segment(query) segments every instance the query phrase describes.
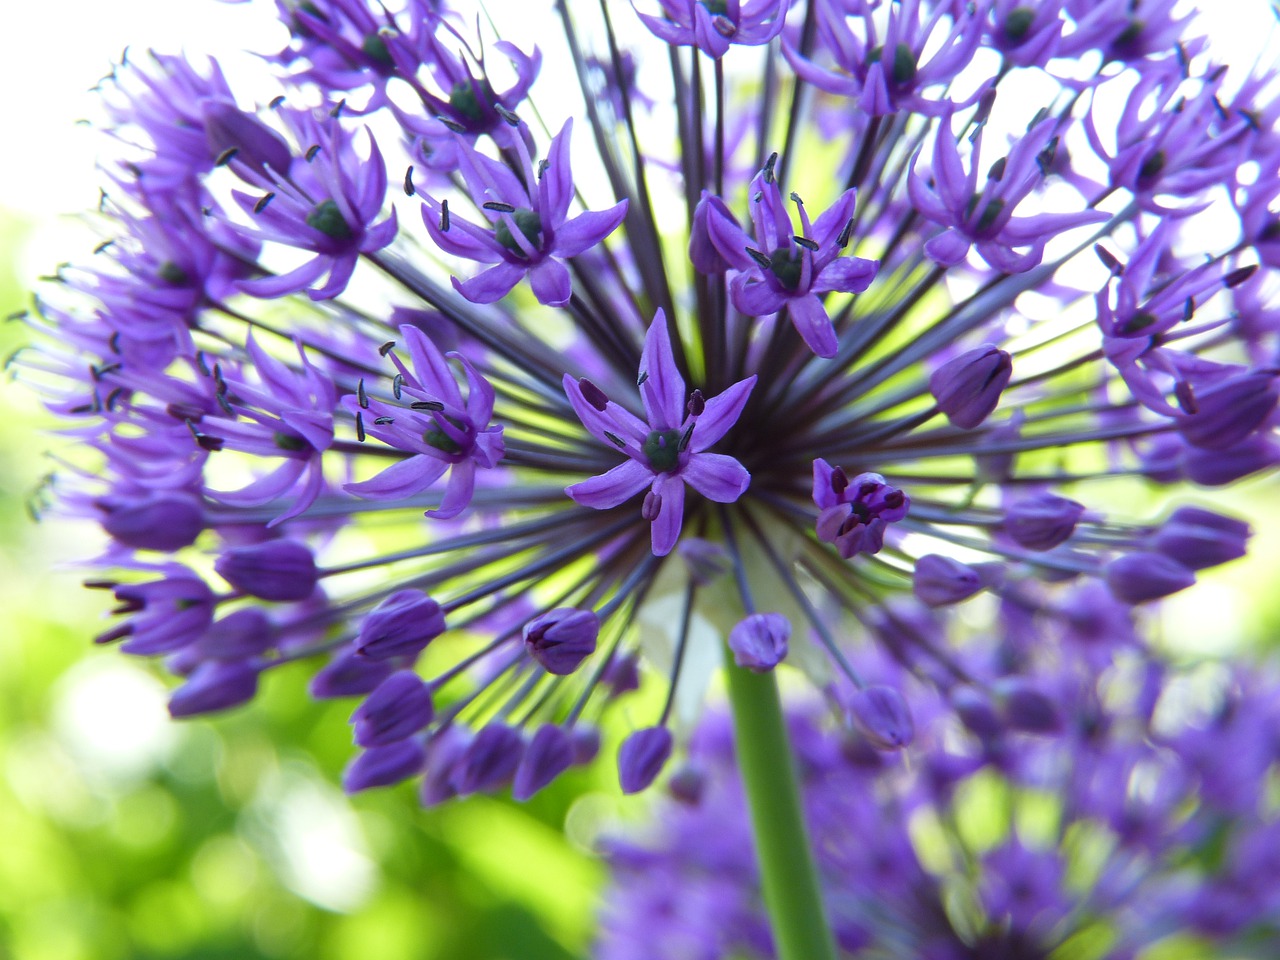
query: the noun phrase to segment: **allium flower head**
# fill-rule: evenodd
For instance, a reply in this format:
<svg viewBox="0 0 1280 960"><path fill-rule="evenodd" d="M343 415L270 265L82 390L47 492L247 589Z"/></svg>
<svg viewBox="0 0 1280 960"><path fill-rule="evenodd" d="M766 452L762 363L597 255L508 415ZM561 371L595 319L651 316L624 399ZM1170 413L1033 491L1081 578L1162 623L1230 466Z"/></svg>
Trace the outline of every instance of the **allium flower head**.
<svg viewBox="0 0 1280 960"><path fill-rule="evenodd" d="M581 90L558 89L522 21L477 25L471 8L418 0L279 0L289 45L266 56L279 85L240 91L215 62L164 55L115 71L105 116L117 158L104 165L103 244L57 272L26 319L37 342L12 367L44 397L67 439L41 505L100 525L106 538L89 579L120 602L100 639L135 655L168 657L179 716L247 702L262 676L287 663L314 662L313 696L354 698L351 790L421 777L423 802L508 786L525 798L597 751L599 714L660 668L672 677L660 715L631 711L619 769L625 789L643 789L679 751L679 732L713 665L730 656L755 672L799 667L875 745L906 748L927 726L895 677L864 675L857 653L882 649L944 692L946 708L975 728L1053 733L1063 721L1054 690L1021 674L1037 644L1084 643L1095 660L1137 645L1130 612L1244 553L1250 525L1169 493L1162 512L1114 489L1227 483L1277 463L1276 187L1280 166L1273 84L1219 68L1173 0L1091 2L747 0L547 5L541 47L576 72ZM1023 625L1000 670L975 670L955 643L993 610ZM1011 848L1006 872L1027 871L1047 918L1058 908L1053 864ZM1236 236L1202 227L1236 218Z"/></svg>

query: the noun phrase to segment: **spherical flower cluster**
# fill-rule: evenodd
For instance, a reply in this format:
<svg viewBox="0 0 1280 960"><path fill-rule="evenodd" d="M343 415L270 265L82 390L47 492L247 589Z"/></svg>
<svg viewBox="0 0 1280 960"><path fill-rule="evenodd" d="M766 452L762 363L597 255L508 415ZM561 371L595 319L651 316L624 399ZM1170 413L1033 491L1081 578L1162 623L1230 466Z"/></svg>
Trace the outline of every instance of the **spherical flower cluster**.
<svg viewBox="0 0 1280 960"><path fill-rule="evenodd" d="M596 752L599 711L635 686L640 620L660 621L675 654L663 713L645 718L619 752L623 787L643 789L671 755L675 687L697 688L708 641L756 672L795 662L833 696L855 696L850 720L890 745L911 738L894 684L867 685L850 652L871 643L912 661L937 684L956 676L944 609L982 593L1023 610L1029 625L1064 618L1063 589L1093 589L1129 606L1189 587L1199 570L1241 556L1250 530L1242 521L1190 505L1162 517L1117 510L1116 485L1224 484L1276 464L1276 202L1280 163L1274 91L1263 76L1227 75L1171 2L1082 2L758 0L556 7L557 55L581 80L574 97L539 77L543 58L514 25L495 43L468 12L428 0L277 0L290 43L267 57L279 86L235 92L216 63L162 55L117 70L106 110L114 147L100 212L107 241L43 289L28 320L36 343L14 365L60 420L68 442L42 502L57 512L98 522L107 538L88 584L114 593L118 620L97 639L133 655L160 656L178 678L173 714L205 713L251 700L261 675L296 660L318 661L313 696L355 698L352 790L420 777L424 802L511 785L525 797ZM1038 715L1013 666L1008 677L974 679L962 695ZM1235 218L1234 237L1201 228L1210 212Z"/></svg>
<svg viewBox="0 0 1280 960"><path fill-rule="evenodd" d="M1137 658L1103 678L1083 664L1038 681L1058 696L1051 729L1010 690L998 704L975 697L943 706L922 690L910 701L919 724L914 745L885 741L882 721L834 731L811 709L790 716L804 803L827 909L841 958L917 957L938 960L1049 957L1087 944L1088 956L1115 960L1180 950L1207 956L1264 957L1273 950L1280 913L1280 834L1268 790L1280 767L1276 678L1242 670L1177 671ZM665 956L759 960L777 955L763 907L743 788L735 766L733 737L724 717L712 714L693 736L687 759L666 782L669 796L643 831L602 841L612 872L596 957L602 960ZM1117 698L1117 685L1133 692Z"/></svg>

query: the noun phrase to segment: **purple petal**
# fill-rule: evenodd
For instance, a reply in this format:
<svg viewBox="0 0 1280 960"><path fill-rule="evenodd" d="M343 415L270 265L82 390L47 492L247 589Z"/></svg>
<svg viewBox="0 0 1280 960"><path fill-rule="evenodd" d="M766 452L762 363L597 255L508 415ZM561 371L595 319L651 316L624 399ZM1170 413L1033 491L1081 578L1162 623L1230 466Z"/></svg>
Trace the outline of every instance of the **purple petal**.
<svg viewBox="0 0 1280 960"><path fill-rule="evenodd" d="M460 409L463 403L460 390L445 356L428 336L415 326L406 324L398 328L409 353L414 376L423 389L437 399Z"/></svg>
<svg viewBox="0 0 1280 960"><path fill-rule="evenodd" d="M734 384L718 395L706 401L703 413L698 417L689 447L695 454L703 452L716 443L737 422L757 380L755 375Z"/></svg>
<svg viewBox="0 0 1280 960"><path fill-rule="evenodd" d="M420 492L436 481L448 467L447 463L425 455L415 455L392 465L374 477L366 481L344 484L343 490L366 499L383 500L403 499Z"/></svg>
<svg viewBox="0 0 1280 960"><path fill-rule="evenodd" d="M289 459L270 473L257 479L239 490L230 492L207 490L208 495L216 501L234 506L257 506L270 502L290 489L303 472L307 461L299 459Z"/></svg>
<svg viewBox="0 0 1280 960"><path fill-rule="evenodd" d="M482 304L493 303L503 298L521 280L527 268L505 261L466 281L458 281L456 277L452 279L453 285L460 294L473 303Z"/></svg>
<svg viewBox="0 0 1280 960"><path fill-rule="evenodd" d="M813 294L791 300L788 305L789 316L795 328L808 347L819 357L830 358L836 355L839 345L834 326L819 298Z"/></svg>
<svg viewBox="0 0 1280 960"><path fill-rule="evenodd" d="M330 300L344 292L358 261L358 256L355 252L331 259L331 266L328 279L323 286L308 291L309 298L314 301Z"/></svg>
<svg viewBox="0 0 1280 960"><path fill-rule="evenodd" d="M787 298L766 281L753 280L748 275L740 274L731 281L731 293L734 306L746 316L765 316L778 312L787 301Z"/></svg>
<svg viewBox="0 0 1280 960"><path fill-rule="evenodd" d="M554 258L547 258L530 270L530 281L533 292L538 301L546 306L561 307L568 303L572 294L572 285L569 270L563 262Z"/></svg>
<svg viewBox="0 0 1280 960"><path fill-rule="evenodd" d="M663 474L653 482L653 492L663 498L658 516L651 524L651 539L652 551L655 556L666 556L678 542L683 522L684 496L684 483L682 479Z"/></svg>
<svg viewBox="0 0 1280 960"><path fill-rule="evenodd" d="M737 500L750 484L751 475L736 459L725 455L706 453L700 453L693 456L681 472L680 477L706 498L719 503L731 503ZM665 496L662 510L666 510Z"/></svg>
<svg viewBox="0 0 1280 960"><path fill-rule="evenodd" d="M640 388L649 424L655 429L676 429L683 423L686 395L685 384L675 364L664 311L659 308L647 333L640 363L640 374L646 378Z"/></svg>
<svg viewBox="0 0 1280 960"><path fill-rule="evenodd" d="M620 505L633 497L653 481L653 473L637 461L629 459L623 463L603 474L572 485L566 489L566 494L578 504L595 509L607 509Z"/></svg>
<svg viewBox="0 0 1280 960"><path fill-rule="evenodd" d="M330 265L331 259L323 256L317 256L301 266L285 274L257 279L240 281L238 286L241 291L255 297L266 299L275 298L298 292L308 287L320 277Z"/></svg>
<svg viewBox="0 0 1280 960"><path fill-rule="evenodd" d="M560 131L553 139L546 156L547 166L539 182L541 214L545 223L553 228L563 222L574 193L569 151L573 119L569 118Z"/></svg>
<svg viewBox="0 0 1280 960"><path fill-rule="evenodd" d="M553 251L558 256L569 257L578 255L594 246L614 231L625 218L628 208L628 201L624 200L606 210L585 212L566 222L555 230L555 241Z"/></svg>
<svg viewBox="0 0 1280 960"><path fill-rule="evenodd" d="M812 293L818 294L834 291L849 293L862 293L870 284L878 271L878 262L854 257L839 257L825 266L810 288Z"/></svg>
<svg viewBox="0 0 1280 960"><path fill-rule="evenodd" d="M437 519L450 519L462 512L470 502L474 491L476 467L473 459L465 459L453 465L441 504L437 509L425 511L424 515Z"/></svg>
<svg viewBox="0 0 1280 960"><path fill-rule="evenodd" d="M969 252L970 244L969 240L957 230L949 228L942 233L930 239L925 245L925 251L928 256L937 263L943 266L953 266L963 261Z"/></svg>

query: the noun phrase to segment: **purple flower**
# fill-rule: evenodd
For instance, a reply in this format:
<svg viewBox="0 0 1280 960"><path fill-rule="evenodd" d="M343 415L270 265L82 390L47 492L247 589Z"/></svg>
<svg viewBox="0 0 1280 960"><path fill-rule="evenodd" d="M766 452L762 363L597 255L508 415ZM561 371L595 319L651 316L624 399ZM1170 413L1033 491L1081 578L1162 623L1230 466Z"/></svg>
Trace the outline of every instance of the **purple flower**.
<svg viewBox="0 0 1280 960"><path fill-rule="evenodd" d="M231 708L252 699L256 693L260 668L250 663L240 662L209 661L199 665L181 686L172 693L168 705L169 714L175 718L191 717Z"/></svg>
<svg viewBox="0 0 1280 960"><path fill-rule="evenodd" d="M523 633L524 642L531 656L552 675L567 675L573 673L585 658L595 651L599 626L598 618L593 611L568 608L560 608L540 615L525 625Z"/></svg>
<svg viewBox="0 0 1280 960"><path fill-rule="evenodd" d="M434 715L434 711L430 688L412 671L399 671L386 679L375 689L352 715L355 741L360 747L369 748L389 745L410 737L429 724Z"/></svg>
<svg viewBox="0 0 1280 960"><path fill-rule="evenodd" d="M791 193L801 221L801 232L796 235L778 184L772 172L772 161L751 183L751 213L756 239L748 238L724 203L715 197L703 197L709 241L725 262L737 270L730 287L735 308L749 316L764 316L786 309L790 319L807 346L820 358L834 357L838 348L837 333L820 296L831 292L860 293L868 287L876 275L877 262L840 254L850 243L856 192L848 190L812 224L801 198Z"/></svg>
<svg viewBox="0 0 1280 960"><path fill-rule="evenodd" d="M847 560L860 553L875 554L883 547L887 525L903 519L910 509L911 497L886 482L883 476L873 473L860 474L851 479L838 467L833 467L823 459L813 461L813 501L821 511L817 521L817 534L821 540L835 544L841 556Z"/></svg>
<svg viewBox="0 0 1280 960"><path fill-rule="evenodd" d="M521 160L519 173L459 143L460 169L474 202L481 208L493 228L479 227L444 209L442 202L428 196L422 206L424 223L435 244L452 255L494 265L468 281L452 280L456 290L472 303L485 304L500 300L527 274L536 299L549 306L566 306L572 295L572 280L565 260L585 253L613 232L627 215L628 203L625 199L604 211L588 211L566 220L575 191L568 152L572 122L568 121L552 141L547 155L536 173L524 142L517 140L514 148Z"/></svg>
<svg viewBox="0 0 1280 960"><path fill-rule="evenodd" d="M708 56L718 59L724 56L733 44L752 46L766 44L782 31L790 0L724 0L720 2L704 2L700 0L658 0L663 16L638 14L639 18L656 36L673 45L695 46Z"/></svg>
<svg viewBox="0 0 1280 960"><path fill-rule="evenodd" d="M243 281L239 287L256 298L275 298L306 289L312 300L333 299L345 290L361 255L377 252L392 243L398 230L395 210L382 222L374 223L384 204L387 184L386 168L379 147L369 132L369 157L365 160L359 159L349 136L337 122L321 123L309 115L293 115L298 140L319 147L308 163L292 165L288 177L277 171L263 172L245 170L246 179L260 190L258 194L234 191L235 200L255 225L240 232L250 239L282 243L314 254L306 263L281 275ZM312 287L327 273L328 279L321 287Z"/></svg>
<svg viewBox="0 0 1280 960"><path fill-rule="evenodd" d="M621 787L624 793L631 794L646 789L656 778L670 757L673 746L672 734L663 726L639 729L628 736L620 748L618 762Z"/></svg>
<svg viewBox="0 0 1280 960"><path fill-rule="evenodd" d="M930 376L930 390L942 411L953 425L966 429L973 429L982 423L994 410L999 402L1001 393L1008 384L1012 373L1012 362L1008 353L989 344L966 352L942 365Z"/></svg>
<svg viewBox="0 0 1280 960"><path fill-rule="evenodd" d="M315 590L319 574L311 551L301 542L290 540L277 540L258 545L232 548L224 553L215 564L216 571L237 590L265 600L284 602L305 600Z"/></svg>
<svg viewBox="0 0 1280 960"><path fill-rule="evenodd" d="M527 745L514 776L512 792L516 800L527 800L546 786L574 763L574 749L571 735L559 726L549 724L539 727Z"/></svg>
<svg viewBox="0 0 1280 960"><path fill-rule="evenodd" d="M734 503L747 488L752 478L740 462L729 456L706 452L735 425L756 383L755 375L739 381L712 398L690 400L683 377L675 364L665 316L660 310L649 327L640 364L640 390L648 424L608 398L590 382L575 381L566 373L562 384L577 416L593 437L626 453L630 459L606 473L569 486L565 492L578 504L600 510L619 506L649 486L641 514L652 524L652 550L655 556L666 556L678 541L683 521L686 482L705 498L718 503Z"/></svg>
<svg viewBox="0 0 1280 960"><path fill-rule="evenodd" d="M1050 118L1036 124L1002 157L991 166L980 188L978 160L982 137L979 129L966 173L952 126L951 110L940 118L934 143L931 181L916 172L914 160L907 181L912 206L922 217L946 228L925 243L926 254L937 264L951 267L963 261L975 243L979 254L992 268L1007 273L1020 273L1040 264L1047 241L1069 229L1107 219L1106 214L1094 211L1013 216L1018 206L1044 178L1041 165L1051 160L1061 133L1059 122Z"/></svg>
<svg viewBox="0 0 1280 960"><path fill-rule="evenodd" d="M737 665L759 672L771 670L786 657L791 630L790 623L783 615L775 613L753 613L733 627L727 641Z"/></svg>
<svg viewBox="0 0 1280 960"><path fill-rule="evenodd" d="M414 657L446 629L445 618L436 602L421 591L409 589L396 592L379 603L363 620L353 648L360 656L378 661L404 657Z"/></svg>
<svg viewBox="0 0 1280 960"><path fill-rule="evenodd" d="M494 390L467 359L456 353L447 354L463 366L468 386L466 403L445 357L429 338L417 328L406 324L399 329L410 356L410 368L394 353L392 359L399 372L394 403L367 397L363 405L359 396L345 396L342 401L367 434L410 454L369 480L344 485L346 490L359 496L379 500L405 498L426 489L448 470L449 480L438 508L426 511L427 516L448 520L462 512L472 500L477 468L493 468L504 455L503 427L490 425L494 403Z"/></svg>

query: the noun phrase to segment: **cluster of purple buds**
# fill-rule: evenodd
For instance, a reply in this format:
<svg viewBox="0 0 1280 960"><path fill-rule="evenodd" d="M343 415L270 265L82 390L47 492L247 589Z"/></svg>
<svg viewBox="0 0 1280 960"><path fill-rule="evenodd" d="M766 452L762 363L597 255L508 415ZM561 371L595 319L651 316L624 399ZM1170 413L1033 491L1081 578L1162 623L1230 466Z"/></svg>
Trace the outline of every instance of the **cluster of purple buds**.
<svg viewBox="0 0 1280 960"><path fill-rule="evenodd" d="M314 662L313 696L354 698L352 790L418 778L425 803L484 789L529 796L599 750L599 720L615 699L653 681L655 649L671 650L662 706L630 710L618 757L623 789L644 789L675 753L675 695L704 681L707 623L720 633L720 655L754 671L805 670L872 750L905 749L925 729L897 679L865 675L853 665L869 649L907 665L971 731L1053 734L1065 715L1029 667L1037 644L1079 643L1099 670L1119 650L1143 650L1130 609L1191 586L1200 572L1243 555L1250 524L1184 501L1188 485L1221 486L1280 464L1280 309L1276 309L1280 106L1268 77L1224 71L1174 0L900 0L673 0L587 15L560 3L554 54L582 84L571 97L540 73L542 54L500 20L492 30L433 0L279 0L288 46L265 57L276 85L240 92L215 62L162 55L120 67L108 85L106 119L118 157L104 165L103 243L44 284L26 318L35 342L10 367L42 396L67 441L40 501L55 513L94 521L105 535L89 578L119 600L101 639L133 655L166 657L174 715L202 714L252 700L260 676L289 663ZM992 612L1021 627L985 674L967 662L955 638ZM1169 489L1162 509L1113 496L1115 480Z"/></svg>
<svg viewBox="0 0 1280 960"><path fill-rule="evenodd" d="M852 709L852 723L834 729L812 708L792 711L789 728L796 750L801 793L827 914L840 957L1044 957L1107 930L1105 957L1143 956L1150 948L1208 950L1214 955L1260 956L1255 945L1271 941L1280 910L1276 833L1267 786L1280 767L1280 740L1274 734L1277 689L1273 672L1230 671L1195 697L1208 705L1188 709L1188 687L1203 681L1150 660L1139 665L1126 698L1070 655L1043 684L1055 689L1055 713L1016 690L1001 706L943 705L918 686L906 700L891 687L869 687ZM601 842L612 869L595 957L615 960L682 953L710 959L774 957L733 737L724 717L711 714L692 737L688 756L667 781L668 796L650 821Z"/></svg>

